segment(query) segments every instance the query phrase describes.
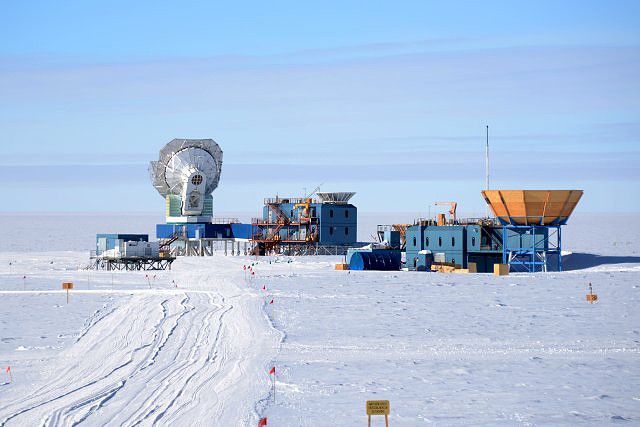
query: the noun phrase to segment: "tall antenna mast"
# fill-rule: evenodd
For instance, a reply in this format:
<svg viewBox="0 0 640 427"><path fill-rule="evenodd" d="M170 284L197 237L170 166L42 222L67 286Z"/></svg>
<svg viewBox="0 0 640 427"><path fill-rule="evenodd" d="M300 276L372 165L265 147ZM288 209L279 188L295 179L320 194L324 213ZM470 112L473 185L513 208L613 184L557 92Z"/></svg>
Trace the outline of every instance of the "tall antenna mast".
<svg viewBox="0 0 640 427"><path fill-rule="evenodd" d="M489 166L489 127L490 126L486 125L486 151L485 149L486 165L485 171L486 177L486 190L489 190L490 186L490 182L489 177L490 179ZM486 210L486 215L488 219L489 217L489 208L487 205Z"/></svg>
<svg viewBox="0 0 640 427"><path fill-rule="evenodd" d="M486 129L486 180L486 190L489 190L490 187L489 182L489 128L487 124Z"/></svg>

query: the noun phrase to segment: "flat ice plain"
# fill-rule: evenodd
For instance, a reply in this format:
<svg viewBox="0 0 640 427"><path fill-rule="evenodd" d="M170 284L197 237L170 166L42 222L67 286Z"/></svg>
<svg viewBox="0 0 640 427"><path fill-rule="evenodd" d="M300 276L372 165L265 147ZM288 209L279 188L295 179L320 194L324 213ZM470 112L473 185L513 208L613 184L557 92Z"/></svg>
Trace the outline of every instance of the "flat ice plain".
<svg viewBox="0 0 640 427"><path fill-rule="evenodd" d="M640 229L637 215L576 215L565 229L565 273L512 274L507 277L399 272L345 272L332 270L339 257L258 258L255 278L246 277L242 267L255 261L246 257L181 258L170 272L82 272L95 231L139 231L102 225L95 217L37 217L35 229L23 226L24 217L3 214L0 220L11 231L0 252L0 425L158 425L255 426L264 415L273 426L365 426L365 400L391 400L390 426L455 425L567 425L640 424ZM31 243L48 221L68 225L66 241L51 233L50 253ZM68 306L59 284L69 280L75 283ZM600 300L591 306L584 298L590 281ZM268 372L276 366L275 403ZM13 382L9 383L6 366L11 366ZM373 425L383 425L383 419L374 416Z"/></svg>

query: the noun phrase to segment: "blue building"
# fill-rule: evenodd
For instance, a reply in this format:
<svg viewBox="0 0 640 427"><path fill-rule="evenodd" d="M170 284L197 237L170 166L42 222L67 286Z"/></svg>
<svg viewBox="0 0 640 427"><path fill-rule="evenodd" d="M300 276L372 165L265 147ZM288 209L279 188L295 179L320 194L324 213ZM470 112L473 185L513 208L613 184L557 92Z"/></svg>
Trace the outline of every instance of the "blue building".
<svg viewBox="0 0 640 427"><path fill-rule="evenodd" d="M444 262L459 265L463 268L466 268L467 243L466 239L467 235L467 231L465 226L438 226L423 224L417 224L407 229L406 236L406 253L407 267L411 270L416 270L418 266L421 266L420 262L423 257L419 257L418 253L425 250L431 251L436 262Z"/></svg>
<svg viewBox="0 0 640 427"><path fill-rule="evenodd" d="M494 224L485 223L446 225L438 225L433 221L422 221L406 230L406 261L408 270L422 270L427 269L429 262L445 263L458 266L458 268L468 268L469 261L475 263L478 272L492 272L494 264L502 262L503 247L502 240L502 228ZM520 240L512 236L513 245L520 244ZM527 237L520 236L521 239L528 242ZM431 257L424 256L431 253Z"/></svg>
<svg viewBox="0 0 640 427"><path fill-rule="evenodd" d="M450 264L455 265L459 268L468 268L468 263L475 263L478 272L493 272L494 264L507 263L513 266L520 266L521 260L505 258L505 253L535 253L536 257L545 253L545 257L557 256L557 247L551 243L549 227L536 227L506 228L494 221L484 220L477 223L458 223L454 225L438 225L432 221L422 221L408 228L406 234L406 261L408 270L422 270L430 261L423 256L420 252L427 251L433 255L433 262ZM526 260L528 264L534 263L546 264L546 260Z"/></svg>
<svg viewBox="0 0 640 427"><path fill-rule="evenodd" d="M170 239L175 236L182 238L193 239L250 239L252 234L252 228L251 224L234 223L221 223L217 224L211 223L170 223L166 224L156 224L156 232L158 239Z"/></svg>
<svg viewBox="0 0 640 427"><path fill-rule="evenodd" d="M341 193L317 193L318 200L308 197L300 198L280 197L265 199L262 218L257 218L252 221L253 229L253 240L257 245L261 254L274 252L295 254L312 253L320 254L325 253L342 253L357 242L357 208L348 202L355 193L339 192Z"/></svg>

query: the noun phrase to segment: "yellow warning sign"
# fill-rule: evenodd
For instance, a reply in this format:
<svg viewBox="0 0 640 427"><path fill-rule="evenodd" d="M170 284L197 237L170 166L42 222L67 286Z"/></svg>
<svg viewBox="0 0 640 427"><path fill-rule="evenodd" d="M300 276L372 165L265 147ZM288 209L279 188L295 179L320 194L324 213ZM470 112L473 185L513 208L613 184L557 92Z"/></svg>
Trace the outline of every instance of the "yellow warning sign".
<svg viewBox="0 0 640 427"><path fill-rule="evenodd" d="M390 415L390 407L389 400L373 400L366 402L366 411L367 415Z"/></svg>

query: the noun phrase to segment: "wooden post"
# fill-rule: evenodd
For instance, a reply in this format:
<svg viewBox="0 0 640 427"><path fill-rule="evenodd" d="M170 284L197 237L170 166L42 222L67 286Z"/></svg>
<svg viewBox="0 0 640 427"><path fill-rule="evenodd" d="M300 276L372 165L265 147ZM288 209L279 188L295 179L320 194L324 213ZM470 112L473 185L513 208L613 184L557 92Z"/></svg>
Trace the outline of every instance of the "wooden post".
<svg viewBox="0 0 640 427"><path fill-rule="evenodd" d="M62 283L62 288L66 290L66 299L67 305L69 302L69 293L70 289L73 289L73 283L69 282L66 282Z"/></svg>
<svg viewBox="0 0 640 427"><path fill-rule="evenodd" d="M371 427L371 415L368 415L368 427Z"/></svg>

